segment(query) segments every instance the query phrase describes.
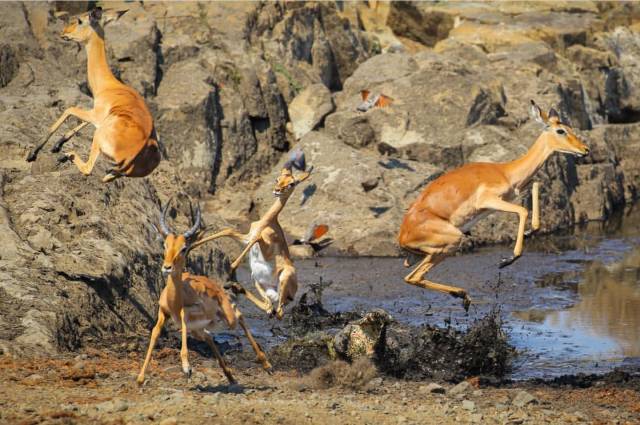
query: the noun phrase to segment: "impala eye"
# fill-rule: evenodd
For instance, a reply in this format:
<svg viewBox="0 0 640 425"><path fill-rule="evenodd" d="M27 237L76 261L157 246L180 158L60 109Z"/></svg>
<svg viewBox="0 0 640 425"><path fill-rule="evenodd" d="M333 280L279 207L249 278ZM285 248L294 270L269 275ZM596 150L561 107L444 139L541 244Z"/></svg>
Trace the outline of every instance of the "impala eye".
<svg viewBox="0 0 640 425"><path fill-rule="evenodd" d="M564 129L560 128L556 130L556 133L560 135L565 135L566 133L566 131Z"/></svg>
<svg viewBox="0 0 640 425"><path fill-rule="evenodd" d="M82 25L82 20L79 18L77 18L77 23L80 25Z"/></svg>

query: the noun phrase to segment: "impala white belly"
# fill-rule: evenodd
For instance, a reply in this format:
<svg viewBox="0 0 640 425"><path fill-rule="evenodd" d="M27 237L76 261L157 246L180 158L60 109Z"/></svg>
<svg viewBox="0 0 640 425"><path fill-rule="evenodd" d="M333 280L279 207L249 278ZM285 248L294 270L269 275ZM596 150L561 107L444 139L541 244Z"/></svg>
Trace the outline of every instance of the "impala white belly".
<svg viewBox="0 0 640 425"><path fill-rule="evenodd" d="M258 244L254 244L250 250L249 255L249 259L252 277L256 282L262 286L266 293L273 302L277 302L278 298L277 292L278 288L278 283L275 272L275 262L266 261Z"/></svg>

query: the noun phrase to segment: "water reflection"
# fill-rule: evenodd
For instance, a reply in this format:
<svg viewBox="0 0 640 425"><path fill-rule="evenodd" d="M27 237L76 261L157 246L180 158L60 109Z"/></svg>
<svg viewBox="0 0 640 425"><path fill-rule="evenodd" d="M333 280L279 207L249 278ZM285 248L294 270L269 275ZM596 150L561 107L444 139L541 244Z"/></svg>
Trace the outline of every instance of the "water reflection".
<svg viewBox="0 0 640 425"><path fill-rule="evenodd" d="M577 351L586 356L595 359L617 357L640 357L640 249L636 248L619 261L607 265L597 262L590 265L583 271L582 278L577 286L578 300L573 307L558 311L546 311L536 310L516 313L515 316L521 319L538 323L542 331L571 333L574 344L581 346ZM554 285L566 278L562 273L549 278L548 285Z"/></svg>

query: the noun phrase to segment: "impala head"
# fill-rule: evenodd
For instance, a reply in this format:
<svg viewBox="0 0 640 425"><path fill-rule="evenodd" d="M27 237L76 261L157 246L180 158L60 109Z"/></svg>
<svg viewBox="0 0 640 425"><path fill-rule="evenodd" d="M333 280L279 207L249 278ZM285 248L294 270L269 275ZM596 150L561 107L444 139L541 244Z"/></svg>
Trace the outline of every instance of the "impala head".
<svg viewBox="0 0 640 425"><path fill-rule="evenodd" d="M96 7L90 11L82 14L73 16L69 18L69 22L62 31L61 36L64 40L69 40L84 43L88 41L94 32L103 38L103 27L107 24L120 18L127 11L104 10L100 7Z"/></svg>
<svg viewBox="0 0 640 425"><path fill-rule="evenodd" d="M306 167L305 155L299 148L290 153L288 161L284 165L279 177L276 179L276 183L273 192L276 197L285 198L285 199L289 197L297 185L310 177L313 167L310 167L308 171L305 171ZM293 171L294 168L304 172L298 176L294 176Z"/></svg>
<svg viewBox="0 0 640 425"><path fill-rule="evenodd" d="M163 209L160 219L160 228L158 230L164 237L164 259L162 267L162 272L165 276L174 273L181 274L185 264L188 251L195 240L201 225L201 215L199 206L197 207L193 226L184 233L177 233L166 224L166 216L171 200L169 200Z"/></svg>
<svg viewBox="0 0 640 425"><path fill-rule="evenodd" d="M554 151L571 154L582 157L589 153L589 149L576 135L570 126L561 122L560 118L556 110L552 108L548 114L544 112L531 99L531 114L536 121L544 126L544 130L543 135L546 135L546 140L550 148Z"/></svg>

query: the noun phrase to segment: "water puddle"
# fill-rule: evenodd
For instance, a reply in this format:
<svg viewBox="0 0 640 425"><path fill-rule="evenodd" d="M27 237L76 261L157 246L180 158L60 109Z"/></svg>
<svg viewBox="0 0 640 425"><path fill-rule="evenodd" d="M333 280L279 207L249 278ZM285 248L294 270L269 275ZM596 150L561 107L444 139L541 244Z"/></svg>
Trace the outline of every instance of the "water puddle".
<svg viewBox="0 0 640 425"><path fill-rule="evenodd" d="M511 253L511 246L488 247L447 259L430 273L431 280L463 287L468 290L473 300L469 314L465 314L460 301L449 296L404 284L402 278L409 272L398 258L339 258L327 257L296 262L301 283L298 296L305 292L305 285L322 281L327 286L323 297L324 307L333 312L366 311L375 308L383 308L399 321L415 325L428 323L443 326L466 327L496 305L500 306L511 342L520 352L511 377L517 379L555 376L582 372L603 373L622 365L640 365L640 209L605 223L593 223L560 235L538 237L525 241L525 252L522 258L506 269L499 270L497 266L501 258ZM279 321L265 319L263 315L243 301L244 311L256 333L270 344L281 342L287 335L286 327ZM237 274L241 282L250 282L245 268Z"/></svg>

